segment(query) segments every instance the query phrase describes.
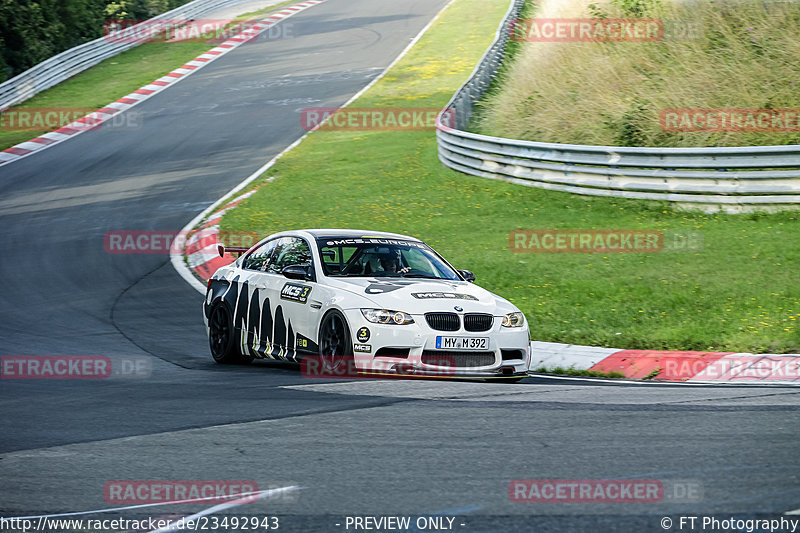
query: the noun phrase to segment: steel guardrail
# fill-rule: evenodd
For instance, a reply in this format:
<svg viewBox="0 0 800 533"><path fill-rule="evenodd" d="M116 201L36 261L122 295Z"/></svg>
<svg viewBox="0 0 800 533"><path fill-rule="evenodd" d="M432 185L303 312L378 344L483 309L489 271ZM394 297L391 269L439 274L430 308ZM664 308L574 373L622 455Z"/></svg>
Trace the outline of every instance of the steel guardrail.
<svg viewBox="0 0 800 533"><path fill-rule="evenodd" d="M42 91L51 87L107 59L141 44L141 42L116 42L104 36L62 52L42 62L20 74L0 84L0 110L22 102ZM138 28L149 27L160 21L189 21L201 15L246 1L247 0L196 0L164 13L130 28L131 33Z"/></svg>
<svg viewBox="0 0 800 533"><path fill-rule="evenodd" d="M800 145L676 148L624 147L560 144L509 139L473 133L465 131L472 117L474 105L486 92L495 78L504 57L514 19L519 17L526 0L512 0L509 10L497 31L495 39L467 81L455 94L437 120L437 142L440 161L449 168L468 174L542 188L581 194L716 205L729 211L744 210L766 206L800 204Z"/></svg>

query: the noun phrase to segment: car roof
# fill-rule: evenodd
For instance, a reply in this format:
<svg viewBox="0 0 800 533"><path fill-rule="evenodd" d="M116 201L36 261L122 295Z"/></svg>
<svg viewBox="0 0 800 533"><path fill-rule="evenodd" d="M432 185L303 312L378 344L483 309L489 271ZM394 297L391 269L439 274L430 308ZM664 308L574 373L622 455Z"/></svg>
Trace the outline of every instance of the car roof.
<svg viewBox="0 0 800 533"><path fill-rule="evenodd" d="M343 229L307 229L301 231L305 232L316 238L329 238L333 237L354 238L387 238L409 240L407 241L423 242L417 238L401 234L385 232L365 230Z"/></svg>

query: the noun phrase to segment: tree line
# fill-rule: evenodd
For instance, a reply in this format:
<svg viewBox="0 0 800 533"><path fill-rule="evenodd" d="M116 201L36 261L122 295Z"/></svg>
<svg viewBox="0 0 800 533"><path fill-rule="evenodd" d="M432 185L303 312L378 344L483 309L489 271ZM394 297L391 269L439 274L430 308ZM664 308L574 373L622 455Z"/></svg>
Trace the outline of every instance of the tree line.
<svg viewBox="0 0 800 533"><path fill-rule="evenodd" d="M186 3L191 0L0 0L0 83L65 50L102 36L105 21L111 19L123 19L132 20L147 19Z"/></svg>

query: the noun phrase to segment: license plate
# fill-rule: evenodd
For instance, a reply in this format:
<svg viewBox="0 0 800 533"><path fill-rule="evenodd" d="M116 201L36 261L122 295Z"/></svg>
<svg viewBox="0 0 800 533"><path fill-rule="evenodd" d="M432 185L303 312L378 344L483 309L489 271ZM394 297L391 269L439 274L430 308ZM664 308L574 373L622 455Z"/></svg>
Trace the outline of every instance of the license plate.
<svg viewBox="0 0 800 533"><path fill-rule="evenodd" d="M489 337L462 337L436 336L436 349L447 350L488 350L489 344Z"/></svg>

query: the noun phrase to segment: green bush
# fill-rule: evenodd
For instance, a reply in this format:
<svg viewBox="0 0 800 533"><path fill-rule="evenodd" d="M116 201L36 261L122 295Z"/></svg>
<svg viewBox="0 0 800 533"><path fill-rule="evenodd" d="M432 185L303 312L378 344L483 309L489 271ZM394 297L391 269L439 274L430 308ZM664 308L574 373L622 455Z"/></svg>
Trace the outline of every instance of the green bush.
<svg viewBox="0 0 800 533"><path fill-rule="evenodd" d="M65 50L102 36L104 21L108 18L146 19L184 4L190 0L78 0L0 0L0 83Z"/></svg>

